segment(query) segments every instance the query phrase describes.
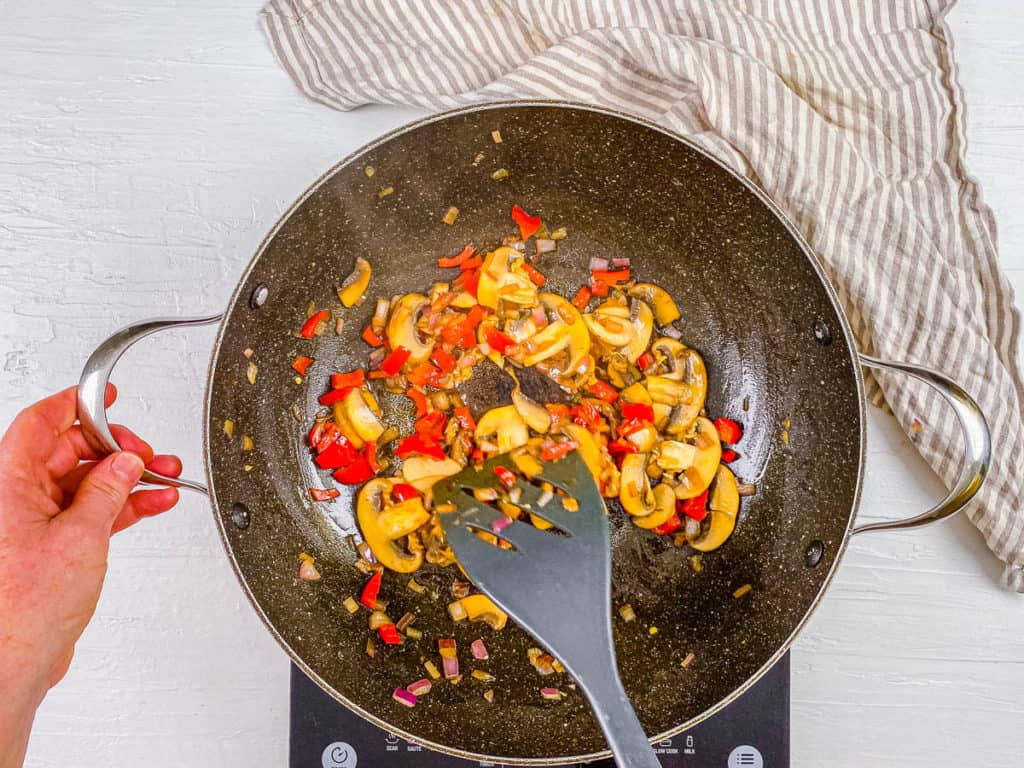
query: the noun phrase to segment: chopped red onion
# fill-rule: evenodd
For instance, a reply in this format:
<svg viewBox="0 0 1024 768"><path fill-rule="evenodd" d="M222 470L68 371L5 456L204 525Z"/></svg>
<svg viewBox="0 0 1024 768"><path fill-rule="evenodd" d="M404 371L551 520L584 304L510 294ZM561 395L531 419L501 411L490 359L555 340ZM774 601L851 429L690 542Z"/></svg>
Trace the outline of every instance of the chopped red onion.
<svg viewBox="0 0 1024 768"><path fill-rule="evenodd" d="M591 257L589 264L590 271L601 270L608 270L609 266L609 263L607 259L599 257Z"/></svg>
<svg viewBox="0 0 1024 768"><path fill-rule="evenodd" d="M536 250L538 254L542 254L556 250L556 240L544 238L535 239Z"/></svg>
<svg viewBox="0 0 1024 768"><path fill-rule="evenodd" d="M429 679L424 678L414 682L407 686L406 690L410 693L417 697L425 695L431 691L432 685Z"/></svg>
<svg viewBox="0 0 1024 768"><path fill-rule="evenodd" d="M459 670L459 663L457 658L453 657L442 657L442 663L443 673L446 679L451 679L460 677Z"/></svg>
<svg viewBox="0 0 1024 768"><path fill-rule="evenodd" d="M687 517L685 521L685 525L684 532L688 538L692 538L698 535L700 531L700 523L693 518Z"/></svg>
<svg viewBox="0 0 1024 768"><path fill-rule="evenodd" d="M489 653L482 639L476 639L471 644L471 651L474 659L481 660L489 660Z"/></svg>
<svg viewBox="0 0 1024 768"><path fill-rule="evenodd" d="M538 304L538 306L533 309L532 314L533 323L538 326L543 326L547 325L547 318L543 304Z"/></svg>
<svg viewBox="0 0 1024 768"><path fill-rule="evenodd" d="M393 699L397 702L409 708L416 706L417 702L417 696L405 689L400 688L396 688L393 694Z"/></svg>
<svg viewBox="0 0 1024 768"><path fill-rule="evenodd" d="M631 261L629 257L618 257L612 259L612 266L616 268L626 268L630 267L630 263Z"/></svg>
<svg viewBox="0 0 1024 768"><path fill-rule="evenodd" d="M380 347L370 352L368 359L369 366L371 369L375 369L379 368L387 353L386 347Z"/></svg>
<svg viewBox="0 0 1024 768"><path fill-rule="evenodd" d="M513 520L506 516L501 516L492 523L492 531L495 533L499 533L513 524Z"/></svg>
<svg viewBox="0 0 1024 768"><path fill-rule="evenodd" d="M545 700L551 700L558 701L562 699L564 695L558 688L542 688L540 692L542 696Z"/></svg>
<svg viewBox="0 0 1024 768"><path fill-rule="evenodd" d="M299 578L305 581L315 581L320 580L321 576L318 570L312 562L308 560L302 560L299 569Z"/></svg>
<svg viewBox="0 0 1024 768"><path fill-rule="evenodd" d="M661 330L664 335L677 340L682 337L682 332L673 326L671 325L667 325Z"/></svg>

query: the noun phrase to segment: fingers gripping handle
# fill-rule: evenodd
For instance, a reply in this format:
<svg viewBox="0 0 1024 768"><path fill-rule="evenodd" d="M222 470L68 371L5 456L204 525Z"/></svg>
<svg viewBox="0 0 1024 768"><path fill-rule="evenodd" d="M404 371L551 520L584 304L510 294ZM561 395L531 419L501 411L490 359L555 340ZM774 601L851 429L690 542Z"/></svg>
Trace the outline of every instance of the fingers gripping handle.
<svg viewBox="0 0 1024 768"><path fill-rule="evenodd" d="M943 397L956 414L964 439L964 459L957 481L946 497L929 510L910 518L866 524L853 529L852 534L878 530L910 528L920 526L947 518L962 510L979 491L986 477L991 462L991 435L986 419L978 404L964 389L944 375L932 369L914 364L885 361L861 354L860 359L863 366L889 371L904 373L927 384Z"/></svg>
<svg viewBox="0 0 1024 768"><path fill-rule="evenodd" d="M86 362L78 386L78 416L85 438L94 449L106 453L112 453L121 450L110 429L106 414L105 401L106 386L114 367L124 352L136 342L158 331L174 328L206 325L218 322L223 315L218 314L201 317L189 318L160 318L143 321L122 328L99 345ZM140 481L144 483L186 488L208 495L207 487L201 483L180 478L169 477L146 469Z"/></svg>

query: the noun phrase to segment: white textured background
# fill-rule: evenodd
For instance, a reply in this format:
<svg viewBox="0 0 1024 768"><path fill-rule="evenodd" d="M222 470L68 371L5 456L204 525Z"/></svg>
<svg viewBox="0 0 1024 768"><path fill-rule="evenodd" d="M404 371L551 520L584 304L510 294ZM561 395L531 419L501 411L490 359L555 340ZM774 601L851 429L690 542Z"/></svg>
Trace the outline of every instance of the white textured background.
<svg viewBox="0 0 1024 768"><path fill-rule="evenodd" d="M304 101L272 59L257 23L257 3L214 0L142 3L121 0L0 2L0 426L24 404L75 380L87 353L114 327L146 316L206 313L221 310L244 263L283 209L330 164L375 136L420 114L411 109L366 109L342 115ZM855 539L833 588L793 652L793 766L1020 766L1024 760L1024 615L1021 598L997 590L998 566L966 519L938 528ZM50 695L39 712L27 766L282 766L287 754L287 662L241 595L223 553L205 500L190 494L175 512L117 537L104 598L66 680ZM970 164L1000 220L1001 257L1019 291L1024 281L1024 27L1019 0L963 0L952 19L969 107ZM198 330L155 337L127 355L115 377L123 394L114 414L152 438L159 449L180 452L191 475L199 475L201 394L212 331ZM873 411L869 423L870 454L863 520L916 512L942 490L891 420Z"/></svg>

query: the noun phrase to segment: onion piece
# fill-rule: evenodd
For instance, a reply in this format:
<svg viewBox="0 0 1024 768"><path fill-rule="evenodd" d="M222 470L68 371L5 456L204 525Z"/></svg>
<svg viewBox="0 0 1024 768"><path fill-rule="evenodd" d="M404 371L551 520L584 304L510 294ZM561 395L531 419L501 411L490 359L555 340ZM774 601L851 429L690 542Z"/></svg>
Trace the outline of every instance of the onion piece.
<svg viewBox="0 0 1024 768"><path fill-rule="evenodd" d="M449 603L448 608L449 614L453 621L457 622L465 620L468 614L465 608L459 600Z"/></svg>
<svg viewBox="0 0 1024 768"><path fill-rule="evenodd" d="M483 698L489 703L493 703L494 699L494 693L493 689L489 689L483 692Z"/></svg>
<svg viewBox="0 0 1024 768"><path fill-rule="evenodd" d="M492 675L484 670L474 669L471 674L472 677L483 682L490 682L495 680L496 678Z"/></svg>
<svg viewBox="0 0 1024 768"><path fill-rule="evenodd" d="M536 250L538 254L541 254L554 251L556 248L556 242L554 239L544 238L535 239Z"/></svg>
<svg viewBox="0 0 1024 768"><path fill-rule="evenodd" d="M755 495L757 491L756 485L744 482L745 483L737 483L737 492L740 497L747 497Z"/></svg>
<svg viewBox="0 0 1024 768"><path fill-rule="evenodd" d="M541 697L547 700L559 701L567 695L557 688L546 688L548 687L540 689Z"/></svg>
<svg viewBox="0 0 1024 768"><path fill-rule="evenodd" d="M424 678L411 683L406 688L407 691L417 697L428 694L432 688L432 682L428 679Z"/></svg>
<svg viewBox="0 0 1024 768"><path fill-rule="evenodd" d="M393 699L404 706L411 708L417 705L417 696L406 689L396 688L393 693Z"/></svg>
<svg viewBox="0 0 1024 768"><path fill-rule="evenodd" d="M460 678L459 669L459 663L457 658L453 657L444 657L442 660L442 666L444 677L449 680L454 680Z"/></svg>
<svg viewBox="0 0 1024 768"><path fill-rule="evenodd" d="M474 659L484 661L489 659L489 653L482 639L476 639L471 644L471 652Z"/></svg>
<svg viewBox="0 0 1024 768"><path fill-rule="evenodd" d="M635 612L631 604L627 603L619 608L619 614L624 621L628 623L633 621L637 618Z"/></svg>
<svg viewBox="0 0 1024 768"><path fill-rule="evenodd" d="M599 257L592 257L589 262L589 271L604 270L608 270L609 266L609 262L608 259Z"/></svg>
<svg viewBox="0 0 1024 768"><path fill-rule="evenodd" d="M357 612L359 608L357 601L351 596L349 596L343 601L343 605L347 611L351 614L353 614Z"/></svg>
<svg viewBox="0 0 1024 768"><path fill-rule="evenodd" d="M376 630L385 625L393 623L387 615L382 611L376 610L371 613L368 622L370 630Z"/></svg>
<svg viewBox="0 0 1024 768"><path fill-rule="evenodd" d="M628 257L617 257L612 259L612 267L617 268L627 268L631 266L631 259Z"/></svg>
<svg viewBox="0 0 1024 768"><path fill-rule="evenodd" d="M436 680L441 678L441 674L434 662L430 660L426 660L424 663L424 667L432 679Z"/></svg>
<svg viewBox="0 0 1024 768"><path fill-rule="evenodd" d="M695 654L690 651L681 663L681 668L688 668L692 663L695 659Z"/></svg>
<svg viewBox="0 0 1024 768"><path fill-rule="evenodd" d="M684 532L688 538L696 537L700 531L700 523L693 518L687 517L685 521L685 525Z"/></svg>
<svg viewBox="0 0 1024 768"><path fill-rule="evenodd" d="M668 325L662 328L662 332L664 335L676 340L679 340L682 336L682 332L673 325Z"/></svg>

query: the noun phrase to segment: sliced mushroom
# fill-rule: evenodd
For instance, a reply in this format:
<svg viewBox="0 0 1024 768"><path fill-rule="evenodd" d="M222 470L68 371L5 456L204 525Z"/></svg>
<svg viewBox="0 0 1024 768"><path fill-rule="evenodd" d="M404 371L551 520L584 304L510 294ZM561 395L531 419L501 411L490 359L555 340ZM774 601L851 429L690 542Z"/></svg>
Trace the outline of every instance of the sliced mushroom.
<svg viewBox="0 0 1024 768"><path fill-rule="evenodd" d="M669 521L675 513L676 507L676 498L673 488L665 483L659 483L652 491L654 498L654 510L649 514L642 516L634 516L631 521L638 527L649 530L657 527Z"/></svg>
<svg viewBox="0 0 1024 768"><path fill-rule="evenodd" d="M571 341L570 328L564 322L556 321L550 323L522 344L525 353L522 358L522 363L527 366L533 366L555 355L570 345Z"/></svg>
<svg viewBox="0 0 1024 768"><path fill-rule="evenodd" d="M601 476L606 464L599 446L592 433L577 423L569 423L562 426L562 431L578 444L577 450L596 481L600 481Z"/></svg>
<svg viewBox="0 0 1024 768"><path fill-rule="evenodd" d="M700 533L692 538L688 537L688 543L695 549L702 552L711 551L719 547L730 537L734 530L739 506L739 496L735 476L726 466L720 465L717 471L709 502L710 513Z"/></svg>
<svg viewBox="0 0 1024 768"><path fill-rule="evenodd" d="M346 278L338 292L339 299L345 307L350 307L356 304L365 292L369 284L372 272L371 265L363 257L356 257L355 267L352 273Z"/></svg>
<svg viewBox="0 0 1024 768"><path fill-rule="evenodd" d="M583 319L588 329L593 336L610 347L617 348L627 345L631 340L634 330L628 319L600 309L583 315Z"/></svg>
<svg viewBox="0 0 1024 768"><path fill-rule="evenodd" d="M483 440L496 435L496 440L500 454L513 449L524 445L528 442L529 436L527 425L519 415L514 405L508 405L489 410L478 421L474 436L477 441Z"/></svg>
<svg viewBox="0 0 1024 768"><path fill-rule="evenodd" d="M714 478L721 459L721 445L718 433L712 422L704 417L697 417L691 439L696 451L693 464L679 475L675 491L677 498L686 499L698 496L708 488Z"/></svg>
<svg viewBox="0 0 1024 768"><path fill-rule="evenodd" d="M483 594L473 594L458 600L467 618L472 622L484 622L497 631L503 629L507 622L507 614L498 607L490 598Z"/></svg>
<svg viewBox="0 0 1024 768"><path fill-rule="evenodd" d="M487 253L481 266L480 276L477 292L477 300L481 305L497 310L499 300L498 291L508 271L509 260L515 252L511 247L504 246Z"/></svg>
<svg viewBox="0 0 1024 768"><path fill-rule="evenodd" d="M353 388L345 397L343 401L347 419L359 437L368 442L376 441L385 430L371 405L364 396L362 388ZM376 404L375 398L372 402Z"/></svg>
<svg viewBox="0 0 1024 768"><path fill-rule="evenodd" d="M649 393L642 383L637 382L622 390L619 394L619 397L622 402L631 403L638 403L651 405L653 402Z"/></svg>
<svg viewBox="0 0 1024 768"><path fill-rule="evenodd" d="M393 480L381 478L370 479L360 490L357 499L357 519L362 535L378 561L388 569L402 573L413 573L423 564L423 552L410 553L396 541L413 530L393 537L394 530L403 530L415 520L413 515L404 520L405 526L399 526L396 520L381 519L384 511L384 503L391 490ZM424 519L419 525L423 524L428 520Z"/></svg>
<svg viewBox="0 0 1024 768"><path fill-rule="evenodd" d="M409 360L414 363L422 362L429 357L433 349L434 344L432 340L427 342L423 342L416 326L420 312L429 305L429 300L421 294L410 293L403 296L394 304L387 328L388 341L392 349L402 346L410 351Z"/></svg>
<svg viewBox="0 0 1024 768"><path fill-rule="evenodd" d="M422 493L430 489L437 481L460 472L463 467L456 461L450 458L440 460L422 456L410 456L403 461L402 472L403 479Z"/></svg>
<svg viewBox="0 0 1024 768"><path fill-rule="evenodd" d="M630 307L625 306L620 303L609 301L599 306L596 311L615 317L628 319L632 329L631 335L627 343L618 348L630 363L635 363L647 348L653 331L653 316L649 307L642 301L634 299Z"/></svg>
<svg viewBox="0 0 1024 768"><path fill-rule="evenodd" d="M619 499L624 509L632 516L643 516L651 514L654 510L656 502L646 470L647 463L650 456L646 453L634 453L625 455L621 467Z"/></svg>
<svg viewBox="0 0 1024 768"><path fill-rule="evenodd" d="M511 396L513 405L519 415L528 426L536 432L543 434L550 430L551 416L545 408L522 393L520 382L513 372L512 377L515 383Z"/></svg>
<svg viewBox="0 0 1024 768"><path fill-rule="evenodd" d="M656 285L649 283L637 283L629 291L629 295L643 300L653 308L655 318L660 325L665 326L677 320L681 315L676 304L667 291Z"/></svg>
<svg viewBox="0 0 1024 768"><path fill-rule="evenodd" d="M365 441L348 418L346 405L344 400L333 403L332 408L335 423L339 430L353 445L357 450L361 450L365 445Z"/></svg>
<svg viewBox="0 0 1024 768"><path fill-rule="evenodd" d="M591 338L586 326L578 309L565 299L557 294L543 293L538 297L547 312L555 317L568 326L570 339L568 347L569 357L569 364L565 370L570 373L575 374L590 352Z"/></svg>

